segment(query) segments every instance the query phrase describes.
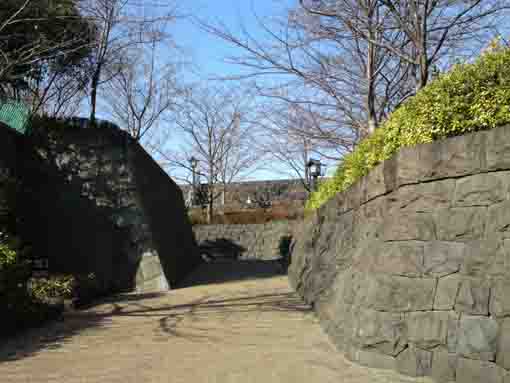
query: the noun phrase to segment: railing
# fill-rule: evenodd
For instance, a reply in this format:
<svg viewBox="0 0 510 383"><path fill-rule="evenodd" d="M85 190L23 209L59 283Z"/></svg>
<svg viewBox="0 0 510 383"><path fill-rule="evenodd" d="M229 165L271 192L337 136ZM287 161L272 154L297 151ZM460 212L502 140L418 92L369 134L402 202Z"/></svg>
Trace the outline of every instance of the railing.
<svg viewBox="0 0 510 383"><path fill-rule="evenodd" d="M22 103L16 101L8 100L0 101L0 122L17 131L22 134L26 133L29 127L30 115L29 109L25 107Z"/></svg>

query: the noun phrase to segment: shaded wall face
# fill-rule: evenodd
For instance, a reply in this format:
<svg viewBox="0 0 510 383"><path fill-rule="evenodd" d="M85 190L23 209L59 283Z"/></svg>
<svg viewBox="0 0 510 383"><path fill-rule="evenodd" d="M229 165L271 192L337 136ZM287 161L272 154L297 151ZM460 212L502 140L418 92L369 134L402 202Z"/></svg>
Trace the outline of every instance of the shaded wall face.
<svg viewBox="0 0 510 383"><path fill-rule="evenodd" d="M220 251L223 245L226 256L230 252L234 251L238 254L240 259L251 260L275 260L285 256L283 246L285 241L292 236L292 232L295 225L295 221L280 221L263 224L231 225L197 225L193 227L194 233L199 246L218 248Z"/></svg>
<svg viewBox="0 0 510 383"><path fill-rule="evenodd" d="M23 201L24 231L28 240L39 255L48 257L51 270L57 272L84 273L94 272L103 283L105 290L130 290L135 288L141 291L167 288L193 268L199 258L193 254L194 245L191 228L184 213L184 205L177 187L150 157L133 141L121 131L108 127L93 129L72 129L56 132L43 132L28 138L20 137L16 147L17 163L22 165L17 174L23 182ZM177 236L178 240L170 241L174 246L168 246L169 239ZM168 222L173 222L174 231ZM0 158L5 156L0 151Z"/></svg>
<svg viewBox="0 0 510 383"><path fill-rule="evenodd" d="M171 287L179 282L182 277L192 270L201 262L196 246L181 190L139 145L130 145L129 150L129 162L136 184L138 200L146 218L146 222L149 228L153 245L159 256L166 277Z"/></svg>
<svg viewBox="0 0 510 383"><path fill-rule="evenodd" d="M295 235L290 272L291 283L308 302L313 304L323 326L337 346L352 360L367 366L395 369L404 374L415 376L431 376L442 382L451 381L466 382L486 380L500 383L510 370L510 272L508 240L510 236L510 127L467 135L403 150L393 158L380 165L346 192L339 194L304 222Z"/></svg>
<svg viewBox="0 0 510 383"><path fill-rule="evenodd" d="M14 230L15 218L14 216L16 208L16 204L17 184L17 175L18 171L16 146L19 139L20 135L0 123L0 133L5 133L0 136L0 231L5 230Z"/></svg>

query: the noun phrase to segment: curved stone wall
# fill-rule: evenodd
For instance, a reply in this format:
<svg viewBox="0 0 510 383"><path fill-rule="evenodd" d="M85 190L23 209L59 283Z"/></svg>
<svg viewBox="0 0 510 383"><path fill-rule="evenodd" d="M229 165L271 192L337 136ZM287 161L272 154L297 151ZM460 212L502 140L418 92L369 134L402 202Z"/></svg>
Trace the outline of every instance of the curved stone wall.
<svg viewBox="0 0 510 383"><path fill-rule="evenodd" d="M0 124L0 216L2 215L5 184L3 174L12 175L22 186L16 200L23 240L33 248L34 255L48 259L50 272L61 273L95 274L105 292L132 290L143 292L171 289L201 262L186 211L182 194L177 185L145 151L140 145L119 129L109 125L93 128L68 127L64 129L37 130L25 137Z"/></svg>
<svg viewBox="0 0 510 383"><path fill-rule="evenodd" d="M441 382L510 382L510 126L493 130L476 133L401 150L395 157L381 164L348 190L338 195L302 223L294 237L289 279L295 288L314 308L324 328L336 345L350 359L366 366L393 369L410 376L431 376Z"/></svg>

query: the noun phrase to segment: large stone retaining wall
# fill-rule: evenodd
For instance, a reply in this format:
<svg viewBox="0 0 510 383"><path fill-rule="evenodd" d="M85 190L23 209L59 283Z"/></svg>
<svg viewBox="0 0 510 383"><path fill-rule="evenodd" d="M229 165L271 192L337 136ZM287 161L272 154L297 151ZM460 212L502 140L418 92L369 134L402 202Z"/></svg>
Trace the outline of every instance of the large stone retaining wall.
<svg viewBox="0 0 510 383"><path fill-rule="evenodd" d="M302 224L294 237L290 278L292 284L308 303L312 303L324 328L336 345L350 359L366 366L393 369L410 376L431 376L441 382L510 382L510 126L471 134L402 150L393 158L381 164L348 190L337 195Z"/></svg>
<svg viewBox="0 0 510 383"><path fill-rule="evenodd" d="M239 259L246 260L275 260L281 258L285 249L285 241L291 237L293 229L295 225L295 221L277 221L264 224L251 224L237 225L233 224L201 225L197 225L193 228L196 240L199 246L206 243L215 244L230 243L234 247L240 251ZM229 252L228 245L226 251Z"/></svg>
<svg viewBox="0 0 510 383"><path fill-rule="evenodd" d="M164 290L174 285L200 262L180 189L140 146L124 132L111 127L82 129L78 128L37 131L28 137L16 135L6 127L0 127L0 141L9 136L16 148L15 160L9 162L17 164L17 176L23 183L23 191L18 198L18 212L22 217L24 239L32 245L36 256L48 257L51 271L71 273L94 272L107 291L134 290L143 291Z"/></svg>

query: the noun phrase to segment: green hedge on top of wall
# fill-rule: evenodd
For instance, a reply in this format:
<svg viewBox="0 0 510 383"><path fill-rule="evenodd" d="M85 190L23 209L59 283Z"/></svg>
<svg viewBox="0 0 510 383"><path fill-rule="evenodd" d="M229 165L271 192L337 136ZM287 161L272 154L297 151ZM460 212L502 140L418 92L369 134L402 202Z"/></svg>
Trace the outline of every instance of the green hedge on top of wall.
<svg viewBox="0 0 510 383"><path fill-rule="evenodd" d="M345 190L371 169L384 160L389 158L402 147L431 142L435 140L481 130L485 130L510 123L510 50L493 46L491 50L484 53L472 63L455 65L450 71L441 75L394 111L376 132L358 143L354 151L344 157L334 176L320 185L318 191L312 194L307 203L307 210L316 209L337 193Z"/></svg>

